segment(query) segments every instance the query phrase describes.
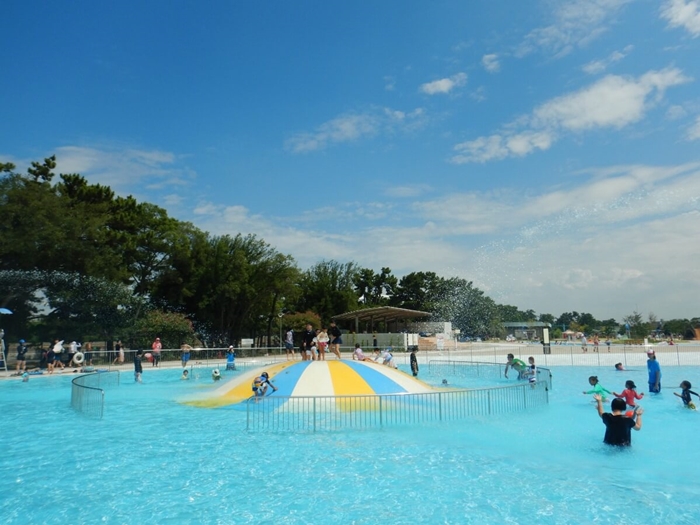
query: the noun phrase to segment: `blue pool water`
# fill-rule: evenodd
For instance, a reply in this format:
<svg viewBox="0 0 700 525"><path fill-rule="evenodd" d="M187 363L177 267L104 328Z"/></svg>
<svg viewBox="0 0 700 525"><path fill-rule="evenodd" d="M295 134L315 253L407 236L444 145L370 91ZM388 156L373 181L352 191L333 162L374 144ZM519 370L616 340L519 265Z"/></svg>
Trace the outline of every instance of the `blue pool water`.
<svg viewBox="0 0 700 525"><path fill-rule="evenodd" d="M184 394L211 387L204 372L200 381L180 382L178 370L146 371L143 384L134 384L130 373L122 374L122 385L107 390L105 417L101 420L88 419L70 409L70 376L32 378L29 383L0 381L3 453L0 457L0 522L14 524L38 523L279 524L434 524L573 524L700 524L700 495L696 474L700 459L697 431L700 413L686 410L672 393L683 378L700 385L700 367L665 367L662 395L644 398L644 429L633 434L633 446L627 450L612 450L602 444L604 427L584 389L588 389L587 377L594 373L609 390L622 391L626 379L634 379L639 391L646 392L646 372L643 368L622 373L607 369L552 367L554 385L549 406L529 412L432 426L320 433L246 433L244 412L228 409L207 410L185 406L174 401ZM493 384L508 384L514 380L493 380ZM451 384L470 382L456 379Z"/></svg>

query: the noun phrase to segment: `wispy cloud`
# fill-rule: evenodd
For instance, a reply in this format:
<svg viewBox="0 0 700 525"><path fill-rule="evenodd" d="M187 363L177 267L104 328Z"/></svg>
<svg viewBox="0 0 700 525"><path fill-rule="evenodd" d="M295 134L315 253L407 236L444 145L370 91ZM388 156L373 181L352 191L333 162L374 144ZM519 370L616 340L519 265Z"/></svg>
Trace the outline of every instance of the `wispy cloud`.
<svg viewBox="0 0 700 525"><path fill-rule="evenodd" d="M693 125L689 128L687 136L688 140L700 140L700 116L698 116L695 121Z"/></svg>
<svg viewBox="0 0 700 525"><path fill-rule="evenodd" d="M555 98L534 109L531 114L504 128L501 132L457 144L454 148L457 154L451 158L454 163L483 162L514 156L524 156L536 150L547 150L564 132L579 132L601 128L620 129L643 118L647 110L662 98L667 88L691 81L678 68L667 68L659 71L650 71L637 78L608 75L593 84L578 91Z"/></svg>
<svg viewBox="0 0 700 525"><path fill-rule="evenodd" d="M339 203L336 211L342 214L341 226L329 226L326 214L311 213L302 220L253 214L245 207L200 203L193 217L181 217L214 234L255 233L283 253L292 253L303 268L323 259L354 260L369 269L389 266L397 277L419 268L446 276L466 277L497 300L557 314L570 309L570 297L562 296L561 290L576 291L579 308L605 317L633 311L636 302L641 311L671 312L678 301L692 301L700 279L693 265L700 255L700 248L683 233L700 229L700 214L697 197L700 193L700 163L675 166L610 166L581 172L554 189L523 198L522 192L505 187L486 192L443 193L408 187L397 192L397 202L388 193L384 201ZM670 287L666 304L658 293L650 304L651 291L660 287ZM613 294L600 304L600 288L611 291L624 289L625 294ZM689 286L667 276L680 273L689 277ZM322 256L307 249L309 245L323 246ZM626 242L630 239L645 239L644 243ZM536 300L546 304L547 310L542 310ZM367 246L381 246L381 250L371 250ZM650 251L649 246L664 247ZM483 244L484 234L490 240Z"/></svg>
<svg viewBox="0 0 700 525"><path fill-rule="evenodd" d="M581 48L607 30L611 21L621 8L632 0L559 0L554 2L554 7L551 15L553 19L551 24L531 31L517 49L515 55L519 57L525 56L537 50L542 50L557 56L564 56L577 47Z"/></svg>
<svg viewBox="0 0 700 525"><path fill-rule="evenodd" d="M410 130L423 125L426 115L421 107L408 112L385 108L376 108L369 112L344 114L322 124L313 132L303 132L295 135L285 141L285 149L294 153L303 153L321 150L332 144L356 141L362 138L371 137L386 131L393 131L397 129Z"/></svg>
<svg viewBox="0 0 700 525"><path fill-rule="evenodd" d="M384 79L384 85L385 83L384 89L387 91L392 91L394 90L396 85L396 81L394 77L392 76L385 76Z"/></svg>
<svg viewBox="0 0 700 525"><path fill-rule="evenodd" d="M666 0L661 8L661 16L668 21L669 26L675 28L682 28L689 32L693 38L700 36L700 2L697 0Z"/></svg>
<svg viewBox="0 0 700 525"><path fill-rule="evenodd" d="M444 94L450 93L455 88L465 85L467 81L467 75L460 72L448 78L445 78L422 84L420 87L420 91L429 95Z"/></svg>
<svg viewBox="0 0 700 525"><path fill-rule="evenodd" d="M65 173L79 173L87 177L91 183L97 183L109 186L118 194L131 194L138 195L142 189L158 189L179 188L191 185L196 178L196 173L184 164L181 157L171 152L127 147L116 145L81 146L67 146L56 148L57 165L56 172Z"/></svg>
<svg viewBox="0 0 700 525"><path fill-rule="evenodd" d="M633 50L634 46L628 45L621 51L614 51L607 57L601 60L593 61L586 64L582 67L583 71L589 74L598 74L603 72L611 65L623 59Z"/></svg>
<svg viewBox="0 0 700 525"><path fill-rule="evenodd" d="M500 63L498 54L487 54L482 57L482 64L485 69L489 72L494 73L500 71Z"/></svg>

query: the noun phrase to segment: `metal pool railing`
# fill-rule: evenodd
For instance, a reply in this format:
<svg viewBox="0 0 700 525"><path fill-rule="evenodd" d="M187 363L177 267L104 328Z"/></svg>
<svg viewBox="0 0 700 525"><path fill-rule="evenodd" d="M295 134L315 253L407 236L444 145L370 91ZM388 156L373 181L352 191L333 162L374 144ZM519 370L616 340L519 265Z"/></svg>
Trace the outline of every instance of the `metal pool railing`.
<svg viewBox="0 0 700 525"><path fill-rule="evenodd" d="M546 382L531 384L522 383L500 387L411 394L309 397L295 397L275 396L248 400L246 404L247 413L246 428L251 431L267 430L282 431L322 431L354 428L359 429L389 427L411 424L459 420L474 416L482 416L516 412L548 404L548 387Z"/></svg>
<svg viewBox="0 0 700 525"><path fill-rule="evenodd" d="M428 374L438 376L447 376L473 378L496 379L504 378L505 364L450 360L431 360L428 364ZM552 374L550 369L537 366L537 383L546 383L548 389L552 390ZM517 378L518 372L514 370L510 370L510 378Z"/></svg>
<svg viewBox="0 0 700 525"><path fill-rule="evenodd" d="M111 371L109 372L100 372L90 373L76 377L72 380L71 393L71 408L88 416L100 419L103 417L104 407L104 389L101 387L114 386L120 385L120 371Z"/></svg>

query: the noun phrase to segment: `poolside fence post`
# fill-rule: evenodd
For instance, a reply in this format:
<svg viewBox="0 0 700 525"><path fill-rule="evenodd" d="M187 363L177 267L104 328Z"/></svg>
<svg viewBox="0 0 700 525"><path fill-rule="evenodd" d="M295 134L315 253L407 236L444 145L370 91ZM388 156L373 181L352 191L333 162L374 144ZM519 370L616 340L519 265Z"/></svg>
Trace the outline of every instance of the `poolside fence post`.
<svg viewBox="0 0 700 525"><path fill-rule="evenodd" d="M439 417L439 421L442 421L442 395L441 391L438 395Z"/></svg>
<svg viewBox="0 0 700 525"><path fill-rule="evenodd" d="M523 385L522 391L523 389L523 396L524 404L524 408L527 408L527 391Z"/></svg>
<svg viewBox="0 0 700 525"><path fill-rule="evenodd" d="M676 346L677 358L678 366L680 366L680 355L678 345L674 345Z"/></svg>
<svg viewBox="0 0 700 525"><path fill-rule="evenodd" d="M488 414L491 415L491 390L487 391L487 400Z"/></svg>
<svg viewBox="0 0 700 525"><path fill-rule="evenodd" d="M316 411L316 397L313 397L313 431L316 432L316 420L317 416Z"/></svg>
<svg viewBox="0 0 700 525"><path fill-rule="evenodd" d="M571 364L573 366L574 366L573 355L573 346L570 347Z"/></svg>
<svg viewBox="0 0 700 525"><path fill-rule="evenodd" d="M382 397L380 394L379 399L379 412L380 424L380 428L383 427L383 408Z"/></svg>

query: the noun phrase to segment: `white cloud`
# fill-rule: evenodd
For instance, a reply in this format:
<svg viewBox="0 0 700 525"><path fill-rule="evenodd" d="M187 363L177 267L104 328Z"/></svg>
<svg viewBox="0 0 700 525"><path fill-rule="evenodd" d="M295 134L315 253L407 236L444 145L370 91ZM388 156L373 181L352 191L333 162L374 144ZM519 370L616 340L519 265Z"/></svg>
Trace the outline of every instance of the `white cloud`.
<svg viewBox="0 0 700 525"><path fill-rule="evenodd" d="M159 150L150 150L112 145L101 145L99 146L63 146L55 149L57 161L56 173L79 173L87 178L90 183L107 185L119 195L130 194L136 196L144 189L166 189L191 185L197 174L182 163L182 159L173 153Z"/></svg>
<svg viewBox="0 0 700 525"><path fill-rule="evenodd" d="M454 163L481 162L501 159L512 156L524 156L536 150L547 150L563 132L578 132L604 128L619 129L641 120L648 109L662 98L667 88L691 81L678 68L667 68L659 71L650 71L637 78L609 75L582 89L553 99L535 108L531 114L506 127L502 133L456 144L454 149L459 153L451 158Z"/></svg>
<svg viewBox="0 0 700 525"><path fill-rule="evenodd" d="M609 56L604 59L590 62L582 67L583 71L589 74L598 74L603 72L611 65L623 59L632 51L633 47L632 45L628 45L621 51L614 51Z"/></svg>
<svg viewBox="0 0 700 525"><path fill-rule="evenodd" d="M669 120L677 120L682 118L687 115L687 111L682 106L678 105L672 105L667 109L666 114L666 118Z"/></svg>
<svg viewBox="0 0 700 525"><path fill-rule="evenodd" d="M695 296L700 279L694 263L700 258L700 245L688 241L688 232L700 228L698 197L700 193L700 163L675 166L614 166L577 173L552 190L534 190L530 196L506 187L487 192L444 193L419 185L384 192L382 201L336 202L330 216L316 209L300 218L299 213L281 217L253 214L245 206L223 206L202 201L195 210L199 215L179 216L216 235L254 233L283 253L292 254L303 269L323 259L352 260L367 268L390 267L397 277L416 270L433 271L444 277L457 276L469 279L497 301L555 314L575 309L592 312L597 318L621 317L635 310L653 311L664 317L691 316L686 305L696 303ZM179 214L192 212L181 206L172 211ZM311 246L323 246L322 252L307 249ZM602 301L601 289L607 291Z"/></svg>
<svg viewBox="0 0 700 525"><path fill-rule="evenodd" d="M409 185L395 186L391 186L386 189L384 193L389 197L402 198L406 198L415 197L428 194L433 191L429 185L425 184L407 184Z"/></svg>
<svg viewBox="0 0 700 525"><path fill-rule="evenodd" d="M563 56L569 53L576 47L583 47L608 29L610 22L621 8L632 0L560 0L554 2L554 8L552 14L553 21L551 25L535 29L530 32L516 51L515 55L521 57L541 49L558 56Z"/></svg>
<svg viewBox="0 0 700 525"><path fill-rule="evenodd" d="M694 124L689 128L687 136L688 140L700 140L700 117L699 115L696 119Z"/></svg>
<svg viewBox="0 0 700 525"><path fill-rule="evenodd" d="M444 78L420 85L420 91L429 95L442 94L448 93L457 87L465 85L467 81L467 75L464 73L458 73L448 78Z"/></svg>
<svg viewBox="0 0 700 525"><path fill-rule="evenodd" d="M321 150L332 144L356 141L362 138L371 137L383 132L399 129L410 131L425 124L426 113L423 108L417 108L409 112L405 112L388 108L374 108L371 112L344 114L320 125L314 132L303 132L295 135L285 141L285 149L295 153L303 153Z"/></svg>
<svg viewBox="0 0 700 525"><path fill-rule="evenodd" d="M499 59L498 54L487 54L482 57L482 64L485 69L489 72L494 73L500 71L500 63Z"/></svg>
<svg viewBox="0 0 700 525"><path fill-rule="evenodd" d="M668 21L668 25L674 28L679 27L683 28L690 33L693 38L700 36L700 2L697 0L666 0L661 9L661 16Z"/></svg>
<svg viewBox="0 0 700 525"><path fill-rule="evenodd" d="M286 148L296 153L308 152L325 148L330 143L337 143L357 140L359 137L375 135L379 125L376 116L367 114L351 114L340 116L319 126L316 132L310 133L299 133L286 141Z"/></svg>
<svg viewBox="0 0 700 525"><path fill-rule="evenodd" d="M390 76L385 76L384 79L384 85L385 83L384 89L387 91L392 91L394 90L396 85L396 81L394 77Z"/></svg>

